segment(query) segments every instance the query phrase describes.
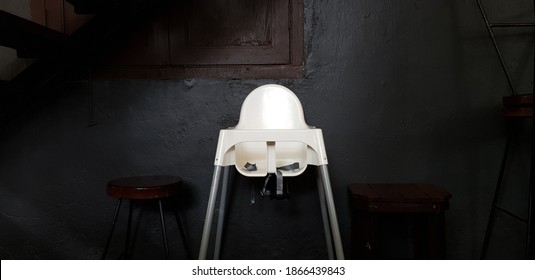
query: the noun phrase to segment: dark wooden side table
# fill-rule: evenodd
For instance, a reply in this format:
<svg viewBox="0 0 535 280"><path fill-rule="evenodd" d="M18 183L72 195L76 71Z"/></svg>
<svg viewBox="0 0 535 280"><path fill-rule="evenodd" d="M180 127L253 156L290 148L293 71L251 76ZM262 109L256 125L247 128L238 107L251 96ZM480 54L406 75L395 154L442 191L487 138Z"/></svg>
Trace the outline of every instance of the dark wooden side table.
<svg viewBox="0 0 535 280"><path fill-rule="evenodd" d="M130 200L127 229L125 241L125 246L123 254L124 258L128 258L128 249L130 241L130 237L133 207L135 201L144 200L152 200L158 203L163 240L166 258L169 259L169 252L163 207L162 206L162 199L170 197L178 193L182 184L182 178L175 176L136 176L132 177L126 177L112 180L107 183L107 195L117 199L117 202L112 225L106 244L104 251L101 258L105 259L112 237L123 199ZM189 257L184 231L178 215L175 210L175 216L182 239L184 243L184 249Z"/></svg>
<svg viewBox="0 0 535 280"><path fill-rule="evenodd" d="M406 258L417 259L446 259L444 212L448 209L451 194L436 186L428 184L353 184L348 186L348 195L352 211L352 223L351 258L356 259L381 259L398 258L389 256L388 252L393 242L387 243L389 232L384 232L392 229L391 225L385 225L385 221L395 224L401 220L408 224L412 241L412 253Z"/></svg>

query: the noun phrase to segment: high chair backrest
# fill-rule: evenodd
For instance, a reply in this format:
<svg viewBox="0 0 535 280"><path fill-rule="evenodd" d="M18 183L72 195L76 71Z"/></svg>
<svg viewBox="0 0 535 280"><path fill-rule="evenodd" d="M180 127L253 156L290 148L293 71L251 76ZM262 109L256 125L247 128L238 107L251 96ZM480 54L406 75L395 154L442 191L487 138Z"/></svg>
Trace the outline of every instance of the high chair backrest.
<svg viewBox="0 0 535 280"><path fill-rule="evenodd" d="M239 123L233 130L238 131L247 131L255 130L257 134L265 136L264 141L241 141L234 146L236 169L243 175L252 177L257 176L264 176L268 173L282 172L284 176L296 176L305 171L307 164L307 145L300 141L273 141L270 135L270 131L279 130L288 130L287 135L291 135L292 130L300 130L309 128L305 121L302 107L300 101L292 91L280 85L268 84L253 90L246 98L241 108ZM251 164L255 165L254 171L245 166ZM290 164L297 168L287 168Z"/></svg>
<svg viewBox="0 0 535 280"><path fill-rule="evenodd" d="M302 107L300 102L296 95L290 90L284 86L271 84L258 87L249 94L242 105L241 109L239 122L235 129L306 129L308 126L305 121Z"/></svg>

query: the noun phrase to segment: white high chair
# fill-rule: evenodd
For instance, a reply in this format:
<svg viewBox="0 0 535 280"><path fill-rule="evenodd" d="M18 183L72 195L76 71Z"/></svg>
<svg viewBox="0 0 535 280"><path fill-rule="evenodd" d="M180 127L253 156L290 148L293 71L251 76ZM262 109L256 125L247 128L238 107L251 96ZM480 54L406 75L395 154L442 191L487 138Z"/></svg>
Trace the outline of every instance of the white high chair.
<svg viewBox="0 0 535 280"><path fill-rule="evenodd" d="M224 220L229 166L234 165L240 174L249 177L261 177L279 172L283 177L300 175L304 172L308 164L319 166L321 182L318 178L318 190L329 259L344 259L343 251L327 166L327 158L321 129L310 127L306 124L301 103L292 91L280 85L269 84L257 88L249 94L242 105L238 125L232 128L224 129L220 131L214 164L215 165L200 249L199 259L206 259L220 177L224 166L222 191L214 252L214 259L219 259L222 232ZM298 162L294 170L279 167ZM251 164L255 164L257 168L245 168ZM335 251L333 253L333 242Z"/></svg>

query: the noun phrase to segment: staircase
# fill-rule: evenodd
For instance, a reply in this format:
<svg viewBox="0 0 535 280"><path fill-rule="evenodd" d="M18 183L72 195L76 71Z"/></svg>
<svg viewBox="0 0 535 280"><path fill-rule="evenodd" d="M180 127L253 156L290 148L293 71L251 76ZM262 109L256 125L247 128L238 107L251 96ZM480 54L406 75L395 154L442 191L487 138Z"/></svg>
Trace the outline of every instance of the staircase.
<svg viewBox="0 0 535 280"><path fill-rule="evenodd" d="M102 63L101 59L120 42L124 35L128 31L166 11L172 1L166 0L65 0L74 6L75 13L86 14L94 14L93 18L87 23L70 35L65 34L31 21L0 10L0 45L16 49L18 57L37 58L36 62L27 68L10 81L0 81L0 128L9 123L23 112L28 110L45 100L53 97L48 89L64 80L87 77L90 72Z"/></svg>

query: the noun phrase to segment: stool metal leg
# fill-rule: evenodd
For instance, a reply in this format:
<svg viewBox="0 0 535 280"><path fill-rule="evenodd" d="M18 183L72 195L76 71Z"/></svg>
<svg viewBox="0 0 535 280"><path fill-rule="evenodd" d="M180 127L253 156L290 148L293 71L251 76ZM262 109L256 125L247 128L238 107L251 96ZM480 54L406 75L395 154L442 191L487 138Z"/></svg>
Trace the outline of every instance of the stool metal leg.
<svg viewBox="0 0 535 280"><path fill-rule="evenodd" d="M169 253L169 249L167 239L166 229L164 215L163 210L162 203L161 199L158 199L159 208L161 221L162 231L164 245L165 249L166 257L168 260L170 257Z"/></svg>
<svg viewBox="0 0 535 280"><path fill-rule="evenodd" d="M333 237L335 252L336 250L336 258L339 260L343 260L344 258L343 248L339 229L333 197L332 192L327 165L321 165L320 168L321 172L321 176L323 180L323 184L326 198L327 208L329 214L330 222Z"/></svg>
<svg viewBox="0 0 535 280"><path fill-rule="evenodd" d="M187 243L185 232L181 221L180 215L178 212L176 208L175 207L174 213L176 221L178 226L179 232L182 238L184 249L185 250L187 259L191 259L191 256L188 244Z"/></svg>
<svg viewBox="0 0 535 280"><path fill-rule="evenodd" d="M112 237L113 233L116 223L118 216L119 211L122 203L122 199L118 199L116 206L113 220L111 230L108 236L104 251L101 257L102 260L104 260L106 256Z"/></svg>
<svg viewBox="0 0 535 280"><path fill-rule="evenodd" d="M123 254L125 259L128 259L128 250L130 241L131 225L132 221L133 205L134 201L130 200L129 205L129 210L127 228L127 232L126 236L124 252Z"/></svg>
<svg viewBox="0 0 535 280"><path fill-rule="evenodd" d="M325 233L326 238L326 242L328 254L329 259L332 260L334 259L334 255L331 231L331 228L328 216L326 207L325 194L323 188L323 184L320 179L318 175L317 177L317 184L320 204L322 216L323 225Z"/></svg>
<svg viewBox="0 0 535 280"><path fill-rule="evenodd" d="M218 260L220 256L221 244L222 237L223 233L225 214L227 199L228 188L229 174L229 170L230 170L229 166L224 167L220 202L218 220L216 234L214 253L214 260Z"/></svg>
<svg viewBox="0 0 535 280"><path fill-rule="evenodd" d="M215 165L214 170L211 188L208 203L203 232L199 254L199 259L202 260L206 259L207 249L208 249L209 241L211 233L211 228L213 219L213 215L218 189L219 182L219 178L221 173L222 166Z"/></svg>
<svg viewBox="0 0 535 280"><path fill-rule="evenodd" d="M494 227L496 207L503 183L503 180L508 160L509 152L511 147L512 137L512 132L510 132L507 138L505 147L501 162L497 183L495 187L491 208L487 224L480 256L480 260L486 258L487 252L489 245L490 240L490 236Z"/></svg>

